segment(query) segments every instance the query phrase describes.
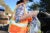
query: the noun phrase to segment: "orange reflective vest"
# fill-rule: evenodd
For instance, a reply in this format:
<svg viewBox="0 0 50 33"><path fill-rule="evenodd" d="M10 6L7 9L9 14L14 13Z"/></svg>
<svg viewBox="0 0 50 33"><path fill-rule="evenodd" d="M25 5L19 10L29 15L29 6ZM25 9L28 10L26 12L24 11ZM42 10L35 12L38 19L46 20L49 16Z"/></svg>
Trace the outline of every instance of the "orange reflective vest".
<svg viewBox="0 0 50 33"><path fill-rule="evenodd" d="M32 18L30 17L26 18L28 19L23 20L19 23L15 23L14 25L14 23L10 24L9 28L9 32L12 33L27 33L28 31L28 27L27 26L30 20L31 22L32 20Z"/></svg>

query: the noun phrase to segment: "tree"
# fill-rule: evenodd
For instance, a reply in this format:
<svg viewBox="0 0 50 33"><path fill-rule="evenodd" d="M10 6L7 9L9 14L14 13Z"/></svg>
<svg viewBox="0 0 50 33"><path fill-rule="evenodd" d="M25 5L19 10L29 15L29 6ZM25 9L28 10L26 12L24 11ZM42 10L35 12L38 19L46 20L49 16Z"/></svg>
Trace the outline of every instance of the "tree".
<svg viewBox="0 0 50 33"><path fill-rule="evenodd" d="M46 12L50 13L50 0L41 0L41 7L44 7L46 10Z"/></svg>
<svg viewBox="0 0 50 33"><path fill-rule="evenodd" d="M38 4L34 3L34 5L33 3L31 7L30 5L30 9L37 10L39 10L40 6L40 4Z"/></svg>

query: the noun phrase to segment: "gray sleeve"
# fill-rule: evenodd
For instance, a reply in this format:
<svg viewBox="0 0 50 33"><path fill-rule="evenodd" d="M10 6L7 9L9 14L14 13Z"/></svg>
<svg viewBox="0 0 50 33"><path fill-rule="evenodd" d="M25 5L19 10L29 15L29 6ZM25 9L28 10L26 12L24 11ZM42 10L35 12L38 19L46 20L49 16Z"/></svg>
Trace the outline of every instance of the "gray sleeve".
<svg viewBox="0 0 50 33"><path fill-rule="evenodd" d="M40 22L36 16L35 18L31 23L30 29L30 33L31 33L34 32L32 33L38 32L39 29L40 31Z"/></svg>

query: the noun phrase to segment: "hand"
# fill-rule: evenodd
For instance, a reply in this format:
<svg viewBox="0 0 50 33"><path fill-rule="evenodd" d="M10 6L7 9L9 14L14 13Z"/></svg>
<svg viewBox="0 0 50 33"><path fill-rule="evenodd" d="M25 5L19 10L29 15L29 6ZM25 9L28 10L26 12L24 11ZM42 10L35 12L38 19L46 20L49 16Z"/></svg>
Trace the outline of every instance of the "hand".
<svg viewBox="0 0 50 33"><path fill-rule="evenodd" d="M34 17L38 15L39 11L30 11L29 14L30 16Z"/></svg>

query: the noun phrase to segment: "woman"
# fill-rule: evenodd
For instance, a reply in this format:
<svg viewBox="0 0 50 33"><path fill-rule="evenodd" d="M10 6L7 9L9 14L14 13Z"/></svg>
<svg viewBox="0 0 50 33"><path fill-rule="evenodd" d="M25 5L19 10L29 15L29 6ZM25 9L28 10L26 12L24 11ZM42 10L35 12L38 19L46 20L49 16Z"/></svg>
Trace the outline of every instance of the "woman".
<svg viewBox="0 0 50 33"><path fill-rule="evenodd" d="M32 16L33 17L37 16L38 12L36 11L32 11L28 12L26 8L26 4L28 0L19 0L21 1L17 2L17 7L15 16L16 18L15 22L16 21L16 27L17 25L18 23L18 30L17 27L16 28L17 31L16 32L18 31L18 33L27 33L28 31L28 26L27 28L28 22L29 24L32 20ZM13 33L11 30L9 31ZM22 23L22 24L21 25L21 23ZM14 30L13 29L13 31L14 31Z"/></svg>

